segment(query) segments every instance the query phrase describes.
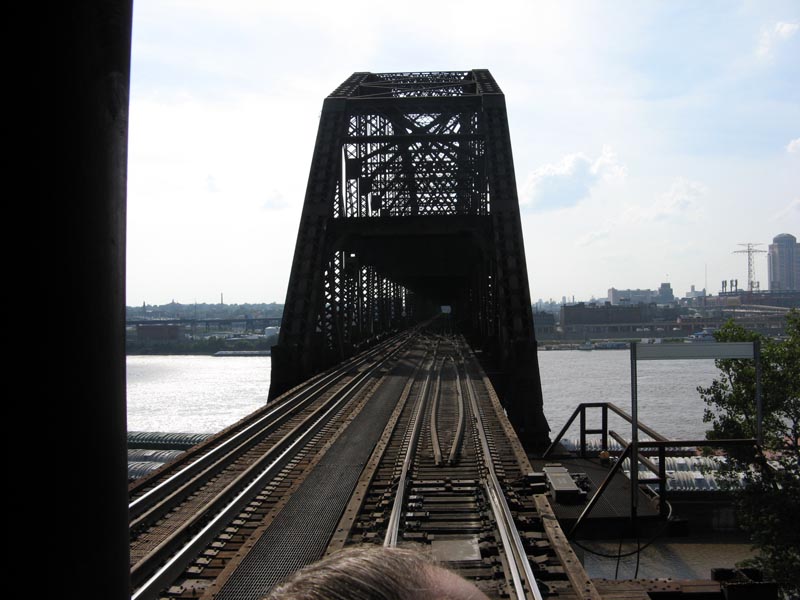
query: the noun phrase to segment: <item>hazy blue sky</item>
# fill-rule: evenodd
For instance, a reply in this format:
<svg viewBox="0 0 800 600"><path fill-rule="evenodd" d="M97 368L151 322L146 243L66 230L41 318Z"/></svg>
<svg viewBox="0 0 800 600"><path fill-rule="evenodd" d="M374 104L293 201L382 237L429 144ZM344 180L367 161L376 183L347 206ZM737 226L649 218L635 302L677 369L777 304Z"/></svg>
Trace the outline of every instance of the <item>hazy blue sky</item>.
<svg viewBox="0 0 800 600"><path fill-rule="evenodd" d="M800 1L713 2L581 2L487 1L317 2L135 0L134 7L128 188L128 303L218 302L222 291L227 302L283 302L322 100L354 71L389 71L490 69L506 96L525 240L532 299L605 296L608 288L654 288L666 280L681 297L692 284L703 288L706 267L709 291L718 292L721 279L738 278L742 288L747 282L746 256L732 253L744 242L768 243L782 231L800 237ZM757 257L757 279L767 286L766 258Z"/></svg>

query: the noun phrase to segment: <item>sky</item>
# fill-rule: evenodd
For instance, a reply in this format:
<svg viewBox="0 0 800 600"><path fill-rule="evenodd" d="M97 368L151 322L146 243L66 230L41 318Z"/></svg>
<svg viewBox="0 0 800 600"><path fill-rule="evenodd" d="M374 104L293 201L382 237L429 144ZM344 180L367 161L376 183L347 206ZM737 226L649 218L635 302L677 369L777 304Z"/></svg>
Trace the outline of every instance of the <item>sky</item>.
<svg viewBox="0 0 800 600"><path fill-rule="evenodd" d="M128 169L127 305L207 302L244 303L284 302L322 100L354 71L379 72L490 69L506 98L532 300L605 298L609 287L655 289L666 280L680 297L693 286L717 294L723 279L747 283L747 258L739 244L754 243L763 251L778 233L800 236L800 3L796 1L606 1L375 1L138 0L134 3ZM756 279L767 288L767 254L755 255Z"/></svg>

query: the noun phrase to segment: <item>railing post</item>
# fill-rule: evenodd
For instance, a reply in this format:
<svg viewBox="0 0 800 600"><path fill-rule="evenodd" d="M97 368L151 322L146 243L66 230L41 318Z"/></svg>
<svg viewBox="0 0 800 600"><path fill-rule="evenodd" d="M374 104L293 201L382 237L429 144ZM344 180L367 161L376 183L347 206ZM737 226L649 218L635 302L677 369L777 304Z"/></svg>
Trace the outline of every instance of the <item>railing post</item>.
<svg viewBox="0 0 800 600"><path fill-rule="evenodd" d="M574 421L578 414L581 409L582 405L579 405L579 407L575 409L565 425L564 426L559 433L553 440L542 456L545 458L553 451L559 442L565 434Z"/></svg>
<svg viewBox="0 0 800 600"><path fill-rule="evenodd" d="M638 442L639 423L638 422L638 392L637 369L637 342L631 342L630 347L631 377L631 468L630 476L631 486L631 519L636 527L638 508L638 495L639 491L638 478L639 449Z"/></svg>
<svg viewBox="0 0 800 600"><path fill-rule="evenodd" d="M601 438L602 450L608 451L608 407L606 403L602 407L602 431Z"/></svg>
<svg viewBox="0 0 800 600"><path fill-rule="evenodd" d="M666 446L661 445L658 447L659 469L659 509L661 517L666 517L667 513L667 506L666 497L667 491L666 468Z"/></svg>
<svg viewBox="0 0 800 600"><path fill-rule="evenodd" d="M580 454L582 458L586 458L586 410L585 406L581 405L580 420Z"/></svg>

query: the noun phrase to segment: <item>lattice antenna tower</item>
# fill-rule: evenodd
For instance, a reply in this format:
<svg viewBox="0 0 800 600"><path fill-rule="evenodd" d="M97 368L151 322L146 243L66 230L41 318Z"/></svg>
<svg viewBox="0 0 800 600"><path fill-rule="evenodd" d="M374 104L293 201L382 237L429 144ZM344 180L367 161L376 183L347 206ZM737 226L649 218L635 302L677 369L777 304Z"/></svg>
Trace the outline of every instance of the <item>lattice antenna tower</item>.
<svg viewBox="0 0 800 600"><path fill-rule="evenodd" d="M733 253L746 253L748 258L748 292L758 291L760 287L759 282L755 281L755 272L754 255L758 253L765 253L768 251L764 250L756 249L756 246L761 246L761 243L740 243L739 246L743 246L747 249L734 251Z"/></svg>

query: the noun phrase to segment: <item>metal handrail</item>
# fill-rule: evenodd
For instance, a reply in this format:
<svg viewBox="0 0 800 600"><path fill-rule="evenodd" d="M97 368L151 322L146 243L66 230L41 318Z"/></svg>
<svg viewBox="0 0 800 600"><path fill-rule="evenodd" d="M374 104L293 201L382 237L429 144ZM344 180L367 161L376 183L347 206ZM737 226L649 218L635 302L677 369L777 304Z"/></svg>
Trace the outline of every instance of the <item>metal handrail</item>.
<svg viewBox="0 0 800 600"><path fill-rule="evenodd" d="M659 476L659 467L654 463L647 457L640 452L638 457L639 461L643 463L650 471ZM608 434L615 439L623 448L629 445L631 443L629 441L624 439L621 435L612 430ZM639 446L641 447L642 443L640 441Z"/></svg>
<svg viewBox="0 0 800 600"><path fill-rule="evenodd" d="M633 424L633 417L612 402L594 402L592 403L582 403L577 406L564 426L543 454L543 458L549 456L578 416L580 416L580 431L581 447L580 452L581 456L586 456L586 433L600 433L602 437L602 446L603 450L608 450L608 420L607 415L609 410L616 414L629 423ZM594 429L590 430L586 428L586 408L602 408L602 426L600 430ZM650 427L638 421L637 428L657 441L668 441L666 437L660 434Z"/></svg>
<svg viewBox="0 0 800 600"><path fill-rule="evenodd" d="M619 470L624 459L630 452L631 446L629 443L624 449L622 453L603 481L598 489L584 508L573 526L568 533L568 537L572 537L587 516L598 501L609 485L615 473Z"/></svg>
<svg viewBox="0 0 800 600"><path fill-rule="evenodd" d="M668 447L692 447L712 445L719 447L756 446L756 438L734 438L732 439L704 440L664 440L642 441L638 442L639 447L656 448L659 452L659 463L657 468L652 462L646 459L642 462L650 469L656 467L659 486L660 516L665 516L667 511L666 500L666 467L665 452ZM632 444L628 443L605 478L592 497L568 533L568 537L572 537L592 509L596 504L610 483L613 477L620 468L624 460L631 452ZM639 468L632 459L631 468ZM619 437L615 432L611 432L614 437ZM641 482L641 485L645 485L649 482Z"/></svg>

